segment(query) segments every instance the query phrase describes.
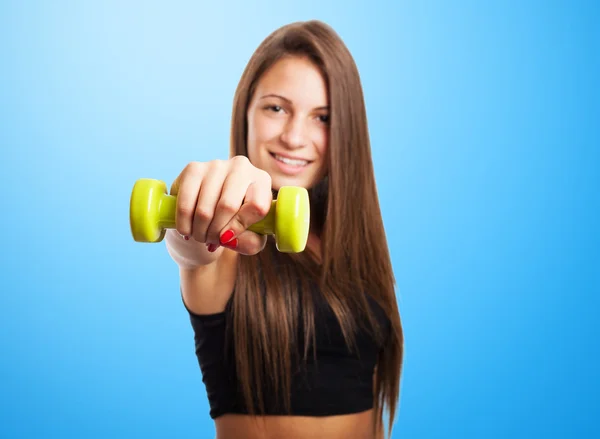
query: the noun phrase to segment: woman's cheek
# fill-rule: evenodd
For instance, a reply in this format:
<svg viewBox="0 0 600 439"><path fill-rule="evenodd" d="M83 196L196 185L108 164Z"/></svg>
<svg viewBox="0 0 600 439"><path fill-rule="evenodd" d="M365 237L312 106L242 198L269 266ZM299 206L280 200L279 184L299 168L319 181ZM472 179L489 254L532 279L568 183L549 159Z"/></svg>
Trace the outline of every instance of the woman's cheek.
<svg viewBox="0 0 600 439"><path fill-rule="evenodd" d="M281 135L282 129L282 121L275 118L269 118L264 116L259 118L258 117L256 130L257 136L259 142L268 142L272 141Z"/></svg>

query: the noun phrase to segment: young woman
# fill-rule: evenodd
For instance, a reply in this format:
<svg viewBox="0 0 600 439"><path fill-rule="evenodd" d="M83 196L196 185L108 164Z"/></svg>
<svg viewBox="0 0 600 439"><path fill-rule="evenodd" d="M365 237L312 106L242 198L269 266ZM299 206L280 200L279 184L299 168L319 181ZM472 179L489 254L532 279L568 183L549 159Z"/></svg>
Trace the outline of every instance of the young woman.
<svg viewBox="0 0 600 439"><path fill-rule="evenodd" d="M219 439L282 438L383 438L383 411L386 406L390 432L398 402L403 354L403 335L394 287L395 283L376 190L362 89L357 68L346 46L330 27L316 20L284 26L267 37L252 56L241 78L234 98L230 159L188 164L173 183L170 194L178 194L176 228L166 235L167 250L180 268L182 298L194 328L196 352ZM266 215L277 190L284 185L307 187L311 202L310 234L306 250L299 254L280 253L272 240L245 229Z"/></svg>

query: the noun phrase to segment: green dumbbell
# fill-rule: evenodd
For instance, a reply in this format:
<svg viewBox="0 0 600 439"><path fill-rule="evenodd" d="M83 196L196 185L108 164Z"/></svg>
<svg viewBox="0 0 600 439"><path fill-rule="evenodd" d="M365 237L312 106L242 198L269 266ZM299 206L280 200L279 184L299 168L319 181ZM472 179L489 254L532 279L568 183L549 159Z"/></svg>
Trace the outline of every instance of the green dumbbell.
<svg viewBox="0 0 600 439"><path fill-rule="evenodd" d="M286 186L279 189L277 199L273 201L269 212L265 218L247 228L257 233L265 235L274 235L278 251L292 253L302 252L305 248L308 237L310 218L310 209L307 189L300 187ZM167 229L174 229L176 225L176 196L168 194L165 182L152 179L140 179L135 182L130 199L130 225L133 238L136 242L145 242L154 243L162 241Z"/></svg>

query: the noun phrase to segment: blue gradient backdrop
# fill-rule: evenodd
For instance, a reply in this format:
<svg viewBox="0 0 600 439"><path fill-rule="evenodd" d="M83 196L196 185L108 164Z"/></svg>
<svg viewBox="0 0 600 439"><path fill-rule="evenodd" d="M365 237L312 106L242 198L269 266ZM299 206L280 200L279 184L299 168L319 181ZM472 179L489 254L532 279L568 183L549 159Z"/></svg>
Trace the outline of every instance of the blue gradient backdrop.
<svg viewBox="0 0 600 439"><path fill-rule="evenodd" d="M144 176L172 181L187 162L227 157L232 95L243 68L259 42L277 27L291 21L319 18L334 26L354 54L363 79L380 197L395 270L406 337L406 358L400 413L393 433L396 438L588 438L600 436L598 364L600 261L598 224L600 148L598 8L594 2L554 1L422 1L385 3L317 2L225 2L2 2L0 6L0 178L2 183L0 309L0 438L120 438L213 437L214 430L193 348L193 334L179 297L177 269L163 246L133 243L128 226L128 202L133 181Z"/></svg>

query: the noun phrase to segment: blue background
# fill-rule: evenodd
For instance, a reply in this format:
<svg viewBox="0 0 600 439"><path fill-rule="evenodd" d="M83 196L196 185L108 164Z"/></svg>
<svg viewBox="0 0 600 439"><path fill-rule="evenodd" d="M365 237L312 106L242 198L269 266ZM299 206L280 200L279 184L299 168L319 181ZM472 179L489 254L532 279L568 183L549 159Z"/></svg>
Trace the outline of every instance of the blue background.
<svg viewBox="0 0 600 439"><path fill-rule="evenodd" d="M162 244L137 244L130 237L128 216L130 190L136 178L149 177L171 182L188 161L227 157L232 96L244 66L260 41L276 28L291 21L319 18L334 26L355 56L364 86L380 198L398 284L398 294L406 335L406 359L401 401L394 438L587 438L600 436L598 361L600 266L598 211L600 206L599 15L595 2L551 1L418 1L410 2L303 2L285 6L278 2L129 2L2 2L0 6L0 182L2 186L0 306L0 438L213 437L214 431L193 347L193 335L178 292L178 271Z"/></svg>

